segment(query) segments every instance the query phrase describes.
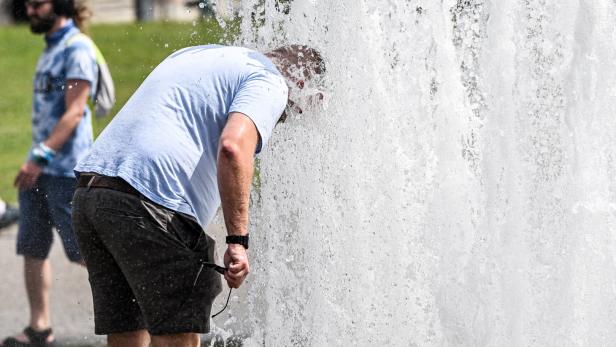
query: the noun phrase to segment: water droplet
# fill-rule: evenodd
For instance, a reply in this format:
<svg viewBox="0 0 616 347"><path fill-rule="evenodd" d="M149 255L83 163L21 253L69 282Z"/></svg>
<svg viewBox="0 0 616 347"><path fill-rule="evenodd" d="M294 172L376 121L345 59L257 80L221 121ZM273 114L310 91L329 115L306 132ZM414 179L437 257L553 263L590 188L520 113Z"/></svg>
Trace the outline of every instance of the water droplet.
<svg viewBox="0 0 616 347"><path fill-rule="evenodd" d="M168 48L169 44L167 43L165 43L164 46L166 48Z"/></svg>
<svg viewBox="0 0 616 347"><path fill-rule="evenodd" d="M204 2L200 2L199 4L199 8L201 8L201 9L205 8L205 3Z"/></svg>

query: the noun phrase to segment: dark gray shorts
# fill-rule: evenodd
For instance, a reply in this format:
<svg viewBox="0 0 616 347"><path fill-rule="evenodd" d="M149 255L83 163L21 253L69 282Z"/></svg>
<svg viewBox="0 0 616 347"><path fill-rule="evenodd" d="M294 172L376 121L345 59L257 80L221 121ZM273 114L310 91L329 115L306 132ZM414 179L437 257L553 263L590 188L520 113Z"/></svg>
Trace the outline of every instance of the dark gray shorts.
<svg viewBox="0 0 616 347"><path fill-rule="evenodd" d="M201 261L214 262L215 241L206 234L193 218L155 204L144 197L105 188L77 188L73 201L73 224L78 241L87 266L93 296L96 334L111 334L146 329L153 335L161 335L181 333L205 333L209 331L209 320L212 302L221 290L221 275L210 268L202 268Z"/></svg>

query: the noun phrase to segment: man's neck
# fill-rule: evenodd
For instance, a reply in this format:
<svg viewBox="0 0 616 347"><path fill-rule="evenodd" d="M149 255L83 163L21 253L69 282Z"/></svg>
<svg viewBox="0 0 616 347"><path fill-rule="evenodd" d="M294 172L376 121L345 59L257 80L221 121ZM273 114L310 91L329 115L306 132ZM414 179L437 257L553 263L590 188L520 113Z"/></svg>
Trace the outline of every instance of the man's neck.
<svg viewBox="0 0 616 347"><path fill-rule="evenodd" d="M54 25L46 34L47 37L51 36L53 34L62 28L67 24L68 20L68 18L61 16L59 17L58 17Z"/></svg>

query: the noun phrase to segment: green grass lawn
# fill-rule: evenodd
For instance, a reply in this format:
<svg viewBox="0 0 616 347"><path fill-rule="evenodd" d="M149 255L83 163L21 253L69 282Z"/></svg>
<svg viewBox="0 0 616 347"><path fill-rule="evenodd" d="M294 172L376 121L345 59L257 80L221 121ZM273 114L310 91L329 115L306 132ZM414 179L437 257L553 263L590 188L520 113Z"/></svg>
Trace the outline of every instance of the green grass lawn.
<svg viewBox="0 0 616 347"><path fill-rule="evenodd" d="M219 42L229 32L224 32L215 21L202 21L194 23L141 23L114 25L97 25L90 28L91 35L105 56L113 76L116 89L117 103L112 115L121 107L155 66L173 51L186 46ZM44 47L43 36L31 34L27 26L0 27L0 197L10 202L16 202L16 191L13 187L13 180L31 145L31 114L32 80L36 62ZM95 137L107 124L111 117L94 120Z"/></svg>

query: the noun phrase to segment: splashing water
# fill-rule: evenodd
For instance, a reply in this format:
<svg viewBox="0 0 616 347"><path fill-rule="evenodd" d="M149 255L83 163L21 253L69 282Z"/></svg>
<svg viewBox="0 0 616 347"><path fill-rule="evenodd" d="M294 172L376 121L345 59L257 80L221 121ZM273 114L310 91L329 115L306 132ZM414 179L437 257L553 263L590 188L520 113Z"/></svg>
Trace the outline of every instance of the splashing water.
<svg viewBox="0 0 616 347"><path fill-rule="evenodd" d="M260 187L253 197L251 228L254 241L251 251L252 273L247 283L248 317L236 323L247 336L245 346L588 346L611 345L616 339L616 152L616 2L611 0L439 1L296 0L292 1L246 0L239 9L243 30L237 44L265 50L287 43L305 43L320 50L327 61L327 103L290 118L278 127L261 161Z"/></svg>

